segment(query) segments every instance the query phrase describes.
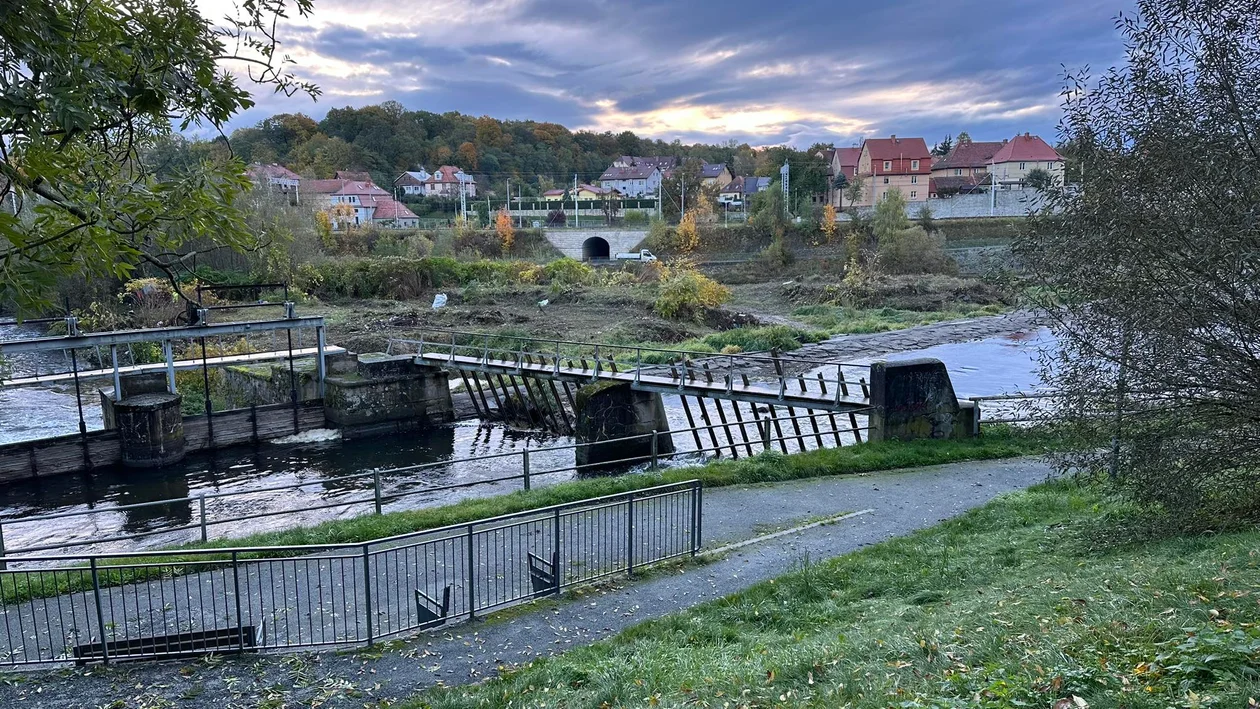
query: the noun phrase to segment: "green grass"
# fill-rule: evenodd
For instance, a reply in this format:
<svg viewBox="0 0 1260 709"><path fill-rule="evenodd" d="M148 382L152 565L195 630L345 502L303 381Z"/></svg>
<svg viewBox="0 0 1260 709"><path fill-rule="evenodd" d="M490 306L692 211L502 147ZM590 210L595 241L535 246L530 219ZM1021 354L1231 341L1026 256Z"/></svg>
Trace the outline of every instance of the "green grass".
<svg viewBox="0 0 1260 709"><path fill-rule="evenodd" d="M194 558L204 560L208 557L185 554L189 550L252 547L280 547L331 544L353 544L411 532L426 530L659 485L699 478L706 487L782 481L974 460L1006 458L1043 452L1060 444L1050 433L993 426L979 439L872 443L786 455L770 453L746 459L717 461L702 466L667 469L652 473L575 480L502 495L467 499L445 506L327 521L320 524L172 547L170 556L161 556L163 564L179 564ZM61 572L15 576L0 588L0 600L6 603L91 588L91 578L78 571ZM169 573L170 566L145 570L101 568L101 584L116 585ZM137 559L109 559L108 566L134 563ZM186 566L182 571L197 570Z"/></svg>
<svg viewBox="0 0 1260 709"><path fill-rule="evenodd" d="M822 563L802 562L798 571L725 598L634 627L610 639L512 670L482 685L428 691L402 705L410 708L687 706L730 707L1051 707L1059 699L1073 707L1247 707L1250 697L1260 697L1260 610L1260 531L1247 531L1211 536L1170 538L1125 546L1106 546L1091 542L1109 531L1098 519L1124 510L1095 490L1060 481L1000 498L984 507L918 533Z"/></svg>
<svg viewBox="0 0 1260 709"><path fill-rule="evenodd" d="M935 311L914 311L889 308L869 309L860 309L824 304L801 306L792 312L793 317L816 328L826 336L845 334L865 334L883 332L944 321L998 314L1004 310L1000 305L972 306L961 304L947 310Z"/></svg>

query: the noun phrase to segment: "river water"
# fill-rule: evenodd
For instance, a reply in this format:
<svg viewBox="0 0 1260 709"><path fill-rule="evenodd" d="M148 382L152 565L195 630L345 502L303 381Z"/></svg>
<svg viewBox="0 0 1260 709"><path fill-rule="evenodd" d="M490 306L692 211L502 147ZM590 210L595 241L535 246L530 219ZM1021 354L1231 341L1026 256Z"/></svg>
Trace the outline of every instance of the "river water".
<svg viewBox="0 0 1260 709"><path fill-rule="evenodd" d="M458 485L519 473L520 457L490 458L531 447L531 470L565 469L535 480L535 486L572 479L573 450L537 450L572 443L570 438L541 431L520 432L495 422L465 421L403 436L350 440L319 440L319 434L304 434L302 440L271 442L188 456L182 463L159 470L99 469L89 474L56 476L0 486L0 519L7 548L17 549L54 542L86 542L74 553L155 547L198 539L198 530L159 531L198 522L199 514L195 501L117 511L117 506L227 492L244 494L207 500L207 518L213 520L322 505L335 505L322 510L269 517L210 528L210 538L273 530L372 512L372 476L343 481L334 479L360 472L439 462L438 466L382 476L383 493L417 492L403 499L385 504L385 510L418 508L519 489L520 482L489 484L454 490L418 492L432 487ZM946 363L960 398L1031 390L1037 387L1037 350L1053 343L1044 329L1027 333L885 355L884 360L934 356ZM78 419L72 387L0 391L0 442L78 432ZM689 425L676 397L666 397L664 405L674 431ZM83 399L89 429L102 427L94 392ZM55 356L43 361L9 363L12 370L63 368ZM95 510L96 514L39 522L21 522L28 516ZM38 335L33 329L0 325L0 339ZM94 542L110 536L158 531L137 541ZM696 450L690 434L676 434L673 441L680 451ZM301 484L296 488L277 492L260 489Z"/></svg>

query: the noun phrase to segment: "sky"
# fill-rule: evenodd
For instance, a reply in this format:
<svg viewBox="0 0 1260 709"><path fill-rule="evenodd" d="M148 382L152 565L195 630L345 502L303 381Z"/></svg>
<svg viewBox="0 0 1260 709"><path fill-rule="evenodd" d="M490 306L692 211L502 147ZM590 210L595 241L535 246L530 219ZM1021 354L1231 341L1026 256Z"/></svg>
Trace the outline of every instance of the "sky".
<svg viewBox="0 0 1260 709"><path fill-rule="evenodd" d="M818 141L855 146L863 137L920 136L932 143L965 130L976 140L999 139L1028 131L1054 141L1065 68L1092 67L1096 73L1121 61L1123 49L1113 21L1130 0L863 0L589 0L579 3L556 0L315 0L313 14L280 25L281 50L297 62L292 71L322 88L319 100L257 92L258 105L234 119L231 128L249 125L277 112L301 112L319 119L331 108L397 101L409 109L556 122L575 130L632 131L643 136L689 142L809 145ZM207 18L218 19L231 10L230 0L198 0Z"/></svg>

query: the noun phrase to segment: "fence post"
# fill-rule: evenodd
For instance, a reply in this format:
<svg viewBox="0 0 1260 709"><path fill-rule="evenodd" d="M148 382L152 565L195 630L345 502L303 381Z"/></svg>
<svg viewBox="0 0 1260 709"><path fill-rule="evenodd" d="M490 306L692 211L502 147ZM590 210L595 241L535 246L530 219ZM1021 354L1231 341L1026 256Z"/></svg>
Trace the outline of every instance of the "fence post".
<svg viewBox="0 0 1260 709"><path fill-rule="evenodd" d="M651 470L657 470L659 466L658 457L658 431L654 429L651 436Z"/></svg>
<svg viewBox="0 0 1260 709"><path fill-rule="evenodd" d="M702 484L697 480L693 485L693 493L692 497L693 509L693 518L692 557L696 556L701 546L702 528Z"/></svg>
<svg viewBox="0 0 1260 709"><path fill-rule="evenodd" d="M198 497L199 507L199 514L201 539L202 543L208 541L207 517L206 515L205 498L204 493Z"/></svg>
<svg viewBox="0 0 1260 709"><path fill-rule="evenodd" d="M240 650L244 651L244 637L243 622L241 608L241 594L239 576L239 565L238 552L233 550L231 557L233 572L233 583L235 603L236 621L238 636L238 645Z"/></svg>
<svg viewBox="0 0 1260 709"><path fill-rule="evenodd" d="M368 646L374 645L374 637L372 624L373 620L371 579L369 545L368 544L363 544L363 561L364 583L365 615L367 634L366 642Z"/></svg>
<svg viewBox="0 0 1260 709"><path fill-rule="evenodd" d="M374 492L375 515L382 515L382 500L380 478L380 472L379 468L373 468Z"/></svg>
<svg viewBox="0 0 1260 709"><path fill-rule="evenodd" d="M627 548L627 574L632 576L634 565L634 503L633 493L629 493L627 507L627 536L626 540Z"/></svg>
<svg viewBox="0 0 1260 709"><path fill-rule="evenodd" d="M105 665L109 664L109 657L108 642L106 638L106 629L103 616L102 603L100 595L100 587L98 571L97 560L95 556L90 558L90 567L98 626L100 630L101 638L102 660Z"/></svg>
<svg viewBox="0 0 1260 709"><path fill-rule="evenodd" d="M556 591L558 593L563 584L562 579L560 556L560 511L558 507L553 511L553 523L554 527L553 542L553 558L555 562L553 567L556 583Z"/></svg>
<svg viewBox="0 0 1260 709"><path fill-rule="evenodd" d="M0 571L4 571L7 570L7 561L4 560L6 553L3 535L3 525L0 523Z"/></svg>
<svg viewBox="0 0 1260 709"><path fill-rule="evenodd" d="M759 426L764 450L768 452L771 448L771 438L770 423L769 419L765 419L759 422Z"/></svg>
<svg viewBox="0 0 1260 709"><path fill-rule="evenodd" d="M524 450L522 459L523 471L524 490L529 491L531 487L530 458L530 453L527 442Z"/></svg>
<svg viewBox="0 0 1260 709"><path fill-rule="evenodd" d="M474 531L473 524L467 525L467 550L466 569L468 613L470 621L475 618L475 603L474 582L475 576L474 563Z"/></svg>

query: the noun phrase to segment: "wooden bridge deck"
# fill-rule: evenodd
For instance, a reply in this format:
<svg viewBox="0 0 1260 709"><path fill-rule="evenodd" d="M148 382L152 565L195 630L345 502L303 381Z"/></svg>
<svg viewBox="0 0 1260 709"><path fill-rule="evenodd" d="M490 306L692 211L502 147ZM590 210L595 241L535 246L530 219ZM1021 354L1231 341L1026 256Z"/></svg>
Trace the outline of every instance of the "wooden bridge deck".
<svg viewBox="0 0 1260 709"><path fill-rule="evenodd" d="M626 382L639 390L771 405L781 405L806 409L850 412L869 408L869 401L865 397L836 396L837 383L827 381L828 392L803 390L801 383L812 381L788 375L782 388L776 383L731 381L728 385L725 376L715 373L709 382L705 372L693 368L687 371L688 376L680 377L612 370L562 365L557 368L553 363L490 359L468 356L456 356L435 352L416 356L417 363L456 369L463 371L548 379L584 384L596 380ZM860 390L858 382L849 382L848 387Z"/></svg>

